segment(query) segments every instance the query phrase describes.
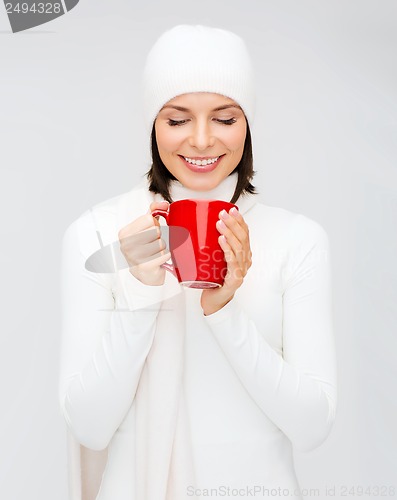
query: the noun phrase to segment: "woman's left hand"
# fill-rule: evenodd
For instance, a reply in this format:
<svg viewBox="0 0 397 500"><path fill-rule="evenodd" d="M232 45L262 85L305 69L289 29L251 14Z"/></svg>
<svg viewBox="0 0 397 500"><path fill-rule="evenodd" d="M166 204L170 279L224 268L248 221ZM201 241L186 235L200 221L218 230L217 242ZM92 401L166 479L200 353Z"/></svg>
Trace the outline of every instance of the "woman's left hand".
<svg viewBox="0 0 397 500"><path fill-rule="evenodd" d="M238 210L232 208L229 213L224 210L220 211L220 220L218 220L216 225L218 230L221 234L218 239L220 245L224 253L225 259L227 263L227 272L223 286L215 289L204 289L201 296L201 305L204 315L207 316L219 310L231 300L234 296L235 291L241 286L249 268L252 266L252 253L250 248L249 233L249 229L243 217Z"/></svg>

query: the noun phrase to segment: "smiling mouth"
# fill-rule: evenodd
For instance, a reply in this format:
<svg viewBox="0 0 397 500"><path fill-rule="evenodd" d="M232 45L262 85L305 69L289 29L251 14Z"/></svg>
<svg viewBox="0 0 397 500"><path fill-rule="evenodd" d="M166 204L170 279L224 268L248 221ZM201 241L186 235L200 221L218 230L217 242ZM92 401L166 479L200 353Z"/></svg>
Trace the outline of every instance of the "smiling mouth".
<svg viewBox="0 0 397 500"><path fill-rule="evenodd" d="M194 160L187 157L181 156L183 155L178 155L184 163L191 171L196 172L200 172L202 173L209 172L215 169L225 155L225 154L215 157L204 160Z"/></svg>
<svg viewBox="0 0 397 500"><path fill-rule="evenodd" d="M218 156L210 158L211 157L201 158L197 158L183 157L187 162L195 165L202 166L208 165L214 163L218 160L221 155L218 155Z"/></svg>

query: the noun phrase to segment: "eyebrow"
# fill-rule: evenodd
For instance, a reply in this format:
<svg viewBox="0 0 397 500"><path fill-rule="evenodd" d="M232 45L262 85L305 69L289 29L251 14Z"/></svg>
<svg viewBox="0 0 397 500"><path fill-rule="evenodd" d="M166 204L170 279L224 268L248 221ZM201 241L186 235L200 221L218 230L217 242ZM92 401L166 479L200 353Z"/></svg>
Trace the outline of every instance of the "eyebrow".
<svg viewBox="0 0 397 500"><path fill-rule="evenodd" d="M223 105L216 108L211 111L218 111L234 107L241 110L242 109L240 106L233 104L226 104L228 105ZM164 105L162 109L168 108L172 108L183 112L186 112L191 111L187 108L175 105Z"/></svg>

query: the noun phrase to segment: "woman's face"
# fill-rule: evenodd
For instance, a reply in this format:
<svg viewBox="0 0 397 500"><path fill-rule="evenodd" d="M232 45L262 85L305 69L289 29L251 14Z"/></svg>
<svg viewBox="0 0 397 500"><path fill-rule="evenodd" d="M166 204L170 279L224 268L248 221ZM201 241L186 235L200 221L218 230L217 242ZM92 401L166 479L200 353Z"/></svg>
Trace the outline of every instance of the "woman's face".
<svg viewBox="0 0 397 500"><path fill-rule="evenodd" d="M160 111L155 122L156 139L160 157L166 167L183 186L194 190L203 191L213 189L235 169L242 157L246 134L246 120L243 112L236 102L229 98L216 93L196 92L177 96L166 103ZM211 160L220 157L214 164L204 160ZM197 165L191 164L192 160L198 161Z"/></svg>

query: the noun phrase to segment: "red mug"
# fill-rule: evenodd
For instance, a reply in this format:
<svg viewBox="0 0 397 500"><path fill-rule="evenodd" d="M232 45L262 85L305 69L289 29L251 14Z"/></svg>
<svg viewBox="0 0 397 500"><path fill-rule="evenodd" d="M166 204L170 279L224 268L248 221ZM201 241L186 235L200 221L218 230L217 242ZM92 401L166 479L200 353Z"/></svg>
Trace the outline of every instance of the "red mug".
<svg viewBox="0 0 397 500"><path fill-rule="evenodd" d="M224 253L218 241L220 234L215 224L219 219L219 212L224 209L228 212L232 207L239 208L235 205L221 200L195 199L185 199L171 203L168 210L153 210L152 217L163 216L169 228L169 242L172 264L164 263L162 267L174 274L180 284L188 287L201 289L222 287L227 271L227 263L224 257Z"/></svg>

